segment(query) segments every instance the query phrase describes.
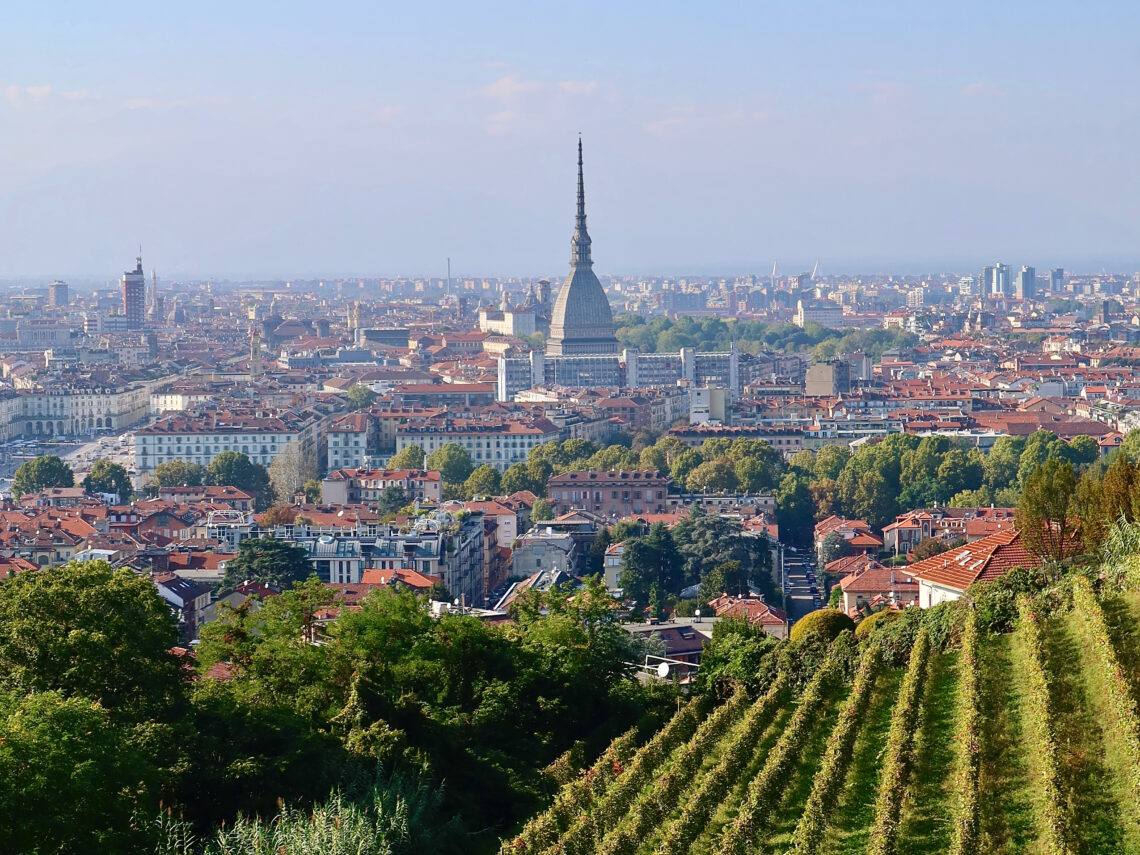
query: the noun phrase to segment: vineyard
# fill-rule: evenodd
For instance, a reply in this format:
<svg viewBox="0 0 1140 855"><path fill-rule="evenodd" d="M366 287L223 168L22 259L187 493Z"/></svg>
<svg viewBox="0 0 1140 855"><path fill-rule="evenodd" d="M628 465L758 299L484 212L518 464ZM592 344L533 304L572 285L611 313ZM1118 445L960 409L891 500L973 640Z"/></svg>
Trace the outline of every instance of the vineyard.
<svg viewBox="0 0 1140 855"><path fill-rule="evenodd" d="M699 698L688 701L671 721L641 745L633 731L621 737L588 768L563 786L548 808L502 845L503 855L735 855L758 852L779 855L891 855L895 853L1140 853L1140 592L1099 597L1086 579L1077 576L1066 589L1064 609L1020 598L1014 632L994 635L977 627L974 609L958 608L952 634L939 638L922 626L902 652L843 633L798 673L780 669L757 698L739 691L717 706Z"/></svg>

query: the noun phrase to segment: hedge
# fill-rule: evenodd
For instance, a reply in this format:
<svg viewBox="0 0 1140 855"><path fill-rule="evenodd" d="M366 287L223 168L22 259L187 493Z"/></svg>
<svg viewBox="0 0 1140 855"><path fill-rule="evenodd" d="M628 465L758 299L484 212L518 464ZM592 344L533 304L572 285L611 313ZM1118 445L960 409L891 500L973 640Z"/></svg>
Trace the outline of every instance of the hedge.
<svg viewBox="0 0 1140 855"><path fill-rule="evenodd" d="M641 845L645 836L673 810L682 795L694 782L694 778L704 759L717 744L747 706L746 693L740 689L730 701L731 709L727 705L716 711L722 715L710 716L687 743L675 752L661 773L639 797L623 821L600 841L597 851L600 855L633 855Z"/></svg>
<svg viewBox="0 0 1140 855"><path fill-rule="evenodd" d="M811 635L818 635L826 641L831 641L838 637L844 630L854 630L856 624L841 610L826 608L811 612L799 620L793 625L788 639L794 642L802 640Z"/></svg>
<svg viewBox="0 0 1140 855"><path fill-rule="evenodd" d="M629 768L595 805L592 810L581 812L551 850L569 855L593 852L598 843L629 813L630 806L642 791L646 783L663 764L668 764L672 755L683 753L695 741L706 739L711 732L723 731L747 704L747 694L739 689L730 699L711 713L694 731L689 725L695 723L698 699L694 698L686 708L665 727L671 734L669 739L665 738L662 731L637 754ZM685 727L673 727L678 717L691 712L691 719ZM686 737L689 741L680 745Z"/></svg>
<svg viewBox="0 0 1140 855"><path fill-rule="evenodd" d="M500 853L537 853L554 844L573 819L584 811L595 798L604 793L612 781L622 772L637 748L637 728L633 728L616 738L590 769L583 772L560 789L549 808L528 822L516 837L502 844Z"/></svg>

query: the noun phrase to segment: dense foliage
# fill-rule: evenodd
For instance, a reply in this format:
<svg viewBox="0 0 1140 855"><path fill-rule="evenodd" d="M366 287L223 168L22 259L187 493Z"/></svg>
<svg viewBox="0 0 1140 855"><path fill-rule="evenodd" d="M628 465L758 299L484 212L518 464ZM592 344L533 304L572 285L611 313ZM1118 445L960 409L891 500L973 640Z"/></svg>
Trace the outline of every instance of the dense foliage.
<svg viewBox="0 0 1140 855"><path fill-rule="evenodd" d="M521 598L510 626L494 626L468 616L430 617L426 602L407 592L377 591L358 612L337 613L332 590L312 580L258 604L253 600L203 628L196 666L174 651L178 626L149 580L97 561L27 572L0 582L0 834L13 852L123 853L140 851L275 852L282 838L317 845L355 839L357 852L479 852L530 811L548 787L542 770L579 739L592 754L618 733L673 705L668 686L644 686L631 678L632 639L611 618L611 600L596 585L572 596L558 592ZM174 806L174 814L156 823L160 803Z"/></svg>
<svg viewBox="0 0 1140 855"><path fill-rule="evenodd" d="M12 496L17 499L24 495L52 487L74 487L74 473L57 455L44 455L21 464L15 471L11 488Z"/></svg>
<svg viewBox="0 0 1140 855"><path fill-rule="evenodd" d="M697 319L684 315L674 320L664 317L648 318L638 315L620 315L615 320L617 337L622 346L646 352L674 352L683 347L691 347L701 351L727 350L733 345L743 352L754 353L765 351L811 351L814 358L825 361L839 354L863 351L877 361L884 351L894 347L910 345L917 341L913 335L900 330L879 329L846 331L828 329L810 322L803 328L791 324L733 320L708 317Z"/></svg>

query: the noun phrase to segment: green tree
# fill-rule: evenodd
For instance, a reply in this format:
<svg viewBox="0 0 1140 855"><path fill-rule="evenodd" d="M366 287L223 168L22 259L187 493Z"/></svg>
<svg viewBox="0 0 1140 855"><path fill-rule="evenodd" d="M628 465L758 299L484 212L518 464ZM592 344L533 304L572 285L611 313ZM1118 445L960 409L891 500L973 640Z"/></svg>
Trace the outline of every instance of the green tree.
<svg viewBox="0 0 1140 855"><path fill-rule="evenodd" d="M554 519L554 513L552 504L546 499L540 498L535 501L531 511L531 519L532 523L539 521L548 521Z"/></svg>
<svg viewBox="0 0 1140 855"><path fill-rule="evenodd" d="M0 835L7 853L67 853L144 851L150 847L136 820L159 812L160 771L132 742L133 733L115 722L106 708L86 697L66 697L58 691L30 693L0 691Z"/></svg>
<svg viewBox="0 0 1140 855"><path fill-rule="evenodd" d="M670 474L676 483L686 484L688 475L702 463L702 455L694 449L687 449L674 457L670 465Z"/></svg>
<svg viewBox="0 0 1140 855"><path fill-rule="evenodd" d="M226 590L231 590L245 581L255 581L280 589L288 589L305 580L315 572L305 549L293 543L266 536L266 538L247 538L240 543L237 555L228 560L222 586Z"/></svg>
<svg viewBox="0 0 1140 855"><path fill-rule="evenodd" d="M545 494L546 479L541 477L542 464L533 464L525 462L520 462L511 465L504 472L500 481L500 487L503 493L508 495L518 492L529 491L540 497Z"/></svg>
<svg viewBox="0 0 1140 855"><path fill-rule="evenodd" d="M783 475L775 492L777 507L777 517L782 538L786 538L790 543L803 545L810 541L814 522L814 507L807 479L789 472Z"/></svg>
<svg viewBox="0 0 1140 855"><path fill-rule="evenodd" d="M734 594L740 594L744 592L747 581L740 561L732 560L719 564L709 571L701 581L700 592L700 599L702 603L708 603L725 593Z"/></svg>
<svg viewBox="0 0 1140 855"><path fill-rule="evenodd" d="M162 487L200 487L209 482L209 472L206 467L200 464L180 460L176 460L156 465L151 476L151 482Z"/></svg>
<svg viewBox="0 0 1140 855"><path fill-rule="evenodd" d="M74 486L74 473L57 455L44 455L24 463L15 471L11 490L13 497L17 499L26 494L37 492L45 488Z"/></svg>
<svg viewBox="0 0 1140 855"><path fill-rule="evenodd" d="M411 498L405 489L398 485L388 485L381 493L378 503L378 511L381 515L394 514L411 503Z"/></svg>
<svg viewBox="0 0 1140 855"><path fill-rule="evenodd" d="M603 470L624 469L630 469L638 467L640 462L639 456L630 449L620 445L611 445L598 451L585 461L583 468L590 468Z"/></svg>
<svg viewBox="0 0 1140 855"><path fill-rule="evenodd" d="M896 514L896 502L884 478L877 470L867 471L859 480L852 505L852 511L876 530L892 522Z"/></svg>
<svg viewBox="0 0 1140 855"><path fill-rule="evenodd" d="M438 470L441 474L443 481L453 484L462 484L473 471L474 465L468 452L463 446L453 442L449 442L429 454L425 461L426 468L430 470Z"/></svg>
<svg viewBox="0 0 1140 855"><path fill-rule="evenodd" d="M843 537L837 532L832 531L826 536L821 543L819 553L819 559L821 566L825 567L829 564L843 557L845 553L845 542Z"/></svg>
<svg viewBox="0 0 1140 855"><path fill-rule="evenodd" d="M948 550L948 545L941 538L929 537L920 541L916 545L911 554L911 558L915 561L919 561L942 553Z"/></svg>
<svg viewBox="0 0 1140 855"><path fill-rule="evenodd" d="M347 390L347 397L353 410L361 410L370 407L374 402L376 398L376 393L366 386L359 383L355 383Z"/></svg>
<svg viewBox="0 0 1140 855"><path fill-rule="evenodd" d="M1017 484L1023 487L1033 472L1047 461L1055 459L1063 459L1067 461L1066 446L1056 435L1044 430L1037 430L1027 438L1019 460Z"/></svg>
<svg viewBox="0 0 1140 855"><path fill-rule="evenodd" d="M407 445L388 460L385 466L389 469L398 469L421 470L425 469L425 454L423 448L417 445Z"/></svg>
<svg viewBox="0 0 1140 855"><path fill-rule="evenodd" d="M686 488L692 491L704 493L723 492L731 492L735 490L738 484L736 474L731 460L724 458L717 458L701 464L693 469L688 475L685 482Z"/></svg>
<svg viewBox="0 0 1140 855"><path fill-rule="evenodd" d="M323 500L321 479L313 478L304 483L303 488L306 503L313 504L318 504Z"/></svg>
<svg viewBox="0 0 1140 855"><path fill-rule="evenodd" d="M1078 470L1082 470L1097 461L1100 456L1100 446L1092 436L1080 435L1071 439L1067 445L1066 456Z"/></svg>
<svg viewBox="0 0 1140 855"><path fill-rule="evenodd" d="M840 446L828 445L819 449L815 455L814 474L817 479L837 479L851 456L848 450Z"/></svg>
<svg viewBox="0 0 1140 855"><path fill-rule="evenodd" d="M0 673L4 685L26 692L58 690L68 697L86 697L97 701L120 720L162 719L182 703L184 679L179 660L169 652L177 640L177 627L170 611L151 581L126 570L114 570L104 561L73 562L11 577L0 586Z"/></svg>
<svg viewBox="0 0 1140 855"><path fill-rule="evenodd" d="M1067 461L1054 458L1045 460L1028 475L1016 513L1016 520L1027 549L1044 559L1060 561L1076 553L1079 547L1074 537L1078 524L1073 507L1073 499L1077 488L1073 466Z"/></svg>
<svg viewBox="0 0 1140 855"><path fill-rule="evenodd" d="M470 499L476 496L495 496L499 494L501 483L501 479L497 470L489 464L483 464L472 471L464 483L465 492Z"/></svg>
<svg viewBox="0 0 1140 855"><path fill-rule="evenodd" d="M1009 486L1017 480L1020 457L1026 441L1024 437L1003 436L997 439L985 459L985 484L995 490L1001 489Z"/></svg>
<svg viewBox="0 0 1140 855"><path fill-rule="evenodd" d="M264 466L252 462L247 454L231 451L224 451L217 455L208 466L210 484L225 486L232 486L250 493L254 496L255 509L264 510L271 506L275 498L268 471Z"/></svg>
<svg viewBox="0 0 1140 855"><path fill-rule="evenodd" d="M106 459L98 459L92 466L82 484L85 490L90 493L113 493L118 495L121 502L126 503L131 501L134 493L132 484L128 472L122 465L114 463Z"/></svg>
<svg viewBox="0 0 1140 855"><path fill-rule="evenodd" d="M704 648L697 677L698 690L716 697L725 697L741 686L757 697L769 683L774 672L775 657L771 655L780 642L758 626L751 626L747 621L739 619L721 619L713 626L712 639Z"/></svg>

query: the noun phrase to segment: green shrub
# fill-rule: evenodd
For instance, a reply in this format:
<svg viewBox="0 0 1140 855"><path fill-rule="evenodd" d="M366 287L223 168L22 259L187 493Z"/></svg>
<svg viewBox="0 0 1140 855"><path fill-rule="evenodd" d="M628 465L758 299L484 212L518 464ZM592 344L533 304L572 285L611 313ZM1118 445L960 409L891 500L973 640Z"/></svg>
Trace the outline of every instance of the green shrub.
<svg viewBox="0 0 1140 855"><path fill-rule="evenodd" d="M901 617L901 612L885 609L865 618L856 626L855 633L855 637L859 640L865 640L870 637L877 627L881 627Z"/></svg>
<svg viewBox="0 0 1140 855"><path fill-rule="evenodd" d="M793 642L803 641L809 636L818 636L827 641L832 641L845 630L853 630L855 626L851 618L839 610L827 609L820 609L810 613L802 618L793 625L789 638Z"/></svg>

